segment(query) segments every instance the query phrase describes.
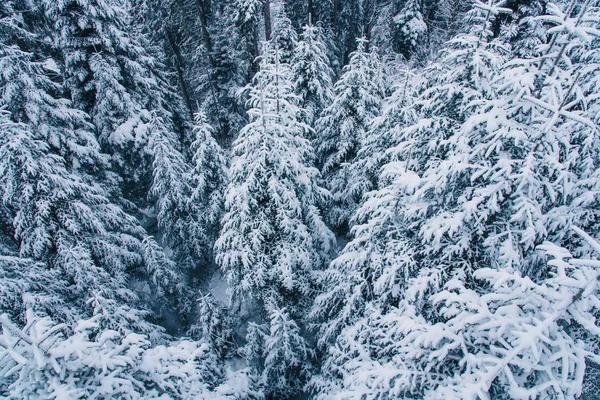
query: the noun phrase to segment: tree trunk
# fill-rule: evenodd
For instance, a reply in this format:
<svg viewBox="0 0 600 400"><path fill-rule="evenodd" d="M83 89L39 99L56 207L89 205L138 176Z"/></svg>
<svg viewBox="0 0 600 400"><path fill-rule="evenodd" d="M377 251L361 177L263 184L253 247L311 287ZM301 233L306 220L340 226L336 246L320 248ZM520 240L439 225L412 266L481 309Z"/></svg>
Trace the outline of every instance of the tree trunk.
<svg viewBox="0 0 600 400"><path fill-rule="evenodd" d="M264 23L265 27L265 38L267 42L271 39L272 31L271 23L271 19L270 0L263 0Z"/></svg>
<svg viewBox="0 0 600 400"><path fill-rule="evenodd" d="M339 27L339 16L341 12L342 6L342 0L335 0L333 5L332 14L330 17L331 19L332 31L333 29L334 34L338 35L340 34Z"/></svg>
<svg viewBox="0 0 600 400"><path fill-rule="evenodd" d="M212 41L208 29L208 12L206 8L205 4L203 0L196 0L196 4L199 12L202 38L204 46L206 50L210 66L213 71L216 69L216 64L213 55L213 48Z"/></svg>
<svg viewBox="0 0 600 400"><path fill-rule="evenodd" d="M175 66L177 73L179 84L185 104L190 114L191 119L194 120L194 111L191 99L186 81L183 73L184 67L184 63L182 55L178 45L174 37L170 27L165 27L165 35L175 57Z"/></svg>
<svg viewBox="0 0 600 400"><path fill-rule="evenodd" d="M307 3L307 11L308 25L312 25L315 21L314 9L313 0L308 0Z"/></svg>
<svg viewBox="0 0 600 400"><path fill-rule="evenodd" d="M371 39L372 31L374 25L376 10L376 0L372 0L371 2L369 19L367 23L365 37L367 41L365 49L368 54L369 51Z"/></svg>

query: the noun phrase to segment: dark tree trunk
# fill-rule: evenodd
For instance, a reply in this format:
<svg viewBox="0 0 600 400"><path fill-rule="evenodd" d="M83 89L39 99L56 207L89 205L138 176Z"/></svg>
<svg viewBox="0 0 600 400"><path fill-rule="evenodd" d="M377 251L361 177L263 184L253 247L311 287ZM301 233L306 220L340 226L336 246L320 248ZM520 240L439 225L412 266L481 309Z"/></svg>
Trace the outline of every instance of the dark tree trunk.
<svg viewBox="0 0 600 400"><path fill-rule="evenodd" d="M314 9L313 0L308 0L307 3L307 13L308 21L307 21L309 25L312 25L315 21Z"/></svg>
<svg viewBox="0 0 600 400"><path fill-rule="evenodd" d="M213 71L216 69L216 64L213 55L213 46L211 38L208 29L208 14L209 12L205 3L203 0L196 0L196 4L198 8L200 19L202 39L206 50L210 66Z"/></svg>
<svg viewBox="0 0 600 400"><path fill-rule="evenodd" d="M342 0L335 0L333 4L333 6L331 18L331 23L333 32L337 35L340 33L339 24L339 20L342 8Z"/></svg>
<svg viewBox="0 0 600 400"><path fill-rule="evenodd" d="M263 0L264 23L265 27L265 38L268 42L271 38L272 32L271 21L271 17L270 0Z"/></svg>
<svg viewBox="0 0 600 400"><path fill-rule="evenodd" d="M175 66L180 87L185 104L188 110L193 121L194 115L194 110L188 88L188 86L183 73L185 67L183 58L179 47L172 32L170 27L166 26L164 31L168 42L175 57Z"/></svg>
<svg viewBox="0 0 600 400"><path fill-rule="evenodd" d="M374 26L376 11L376 0L372 0L369 12L369 18L367 22L365 37L367 41L365 51L369 52L373 26Z"/></svg>

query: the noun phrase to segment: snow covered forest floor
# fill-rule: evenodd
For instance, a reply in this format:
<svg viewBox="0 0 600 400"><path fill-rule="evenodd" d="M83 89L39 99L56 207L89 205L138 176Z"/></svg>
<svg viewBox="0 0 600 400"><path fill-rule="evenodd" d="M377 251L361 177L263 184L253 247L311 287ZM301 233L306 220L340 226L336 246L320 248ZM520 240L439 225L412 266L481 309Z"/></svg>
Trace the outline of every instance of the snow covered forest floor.
<svg viewBox="0 0 600 400"><path fill-rule="evenodd" d="M1 0L0 11L0 398L15 399L586 399L600 399L600 137L600 0Z"/></svg>

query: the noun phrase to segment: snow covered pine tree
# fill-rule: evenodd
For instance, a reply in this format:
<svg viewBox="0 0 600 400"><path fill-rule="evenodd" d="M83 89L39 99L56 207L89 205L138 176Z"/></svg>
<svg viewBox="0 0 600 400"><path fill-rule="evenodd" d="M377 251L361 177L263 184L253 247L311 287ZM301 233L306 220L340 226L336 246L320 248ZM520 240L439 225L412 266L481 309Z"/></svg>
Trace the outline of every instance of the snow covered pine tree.
<svg viewBox="0 0 600 400"><path fill-rule="evenodd" d="M312 165L312 147L306 138L309 127L297 120L299 99L293 94L288 65L279 62L278 49L274 43L266 42L260 61L260 69L249 89L250 122L241 132L233 147L234 158L231 167L221 234L216 244L217 260L227 277L234 300L252 299L257 321L271 325L265 343L262 375L271 394L289 395L300 391L303 375L290 381L284 377L305 371L310 359L297 324L302 320L315 290L316 272L324 267L333 246L333 235L321 220L319 207L327 196L326 191L318 186L319 173ZM291 354L279 346L288 347L287 340L292 340ZM278 337L292 333L296 338ZM298 371L286 371L291 368Z"/></svg>
<svg viewBox="0 0 600 400"><path fill-rule="evenodd" d="M368 52L365 38L358 40L358 47L350 56L350 61L339 80L335 84L333 101L322 113L316 124L317 148L324 177L333 196L333 203L328 209L327 217L330 224L338 230L343 236L349 228L349 218L359 205L365 191L361 184L363 176L353 175L350 171L359 150L365 141L369 125L381 110L383 98L383 83L379 61L375 52Z"/></svg>

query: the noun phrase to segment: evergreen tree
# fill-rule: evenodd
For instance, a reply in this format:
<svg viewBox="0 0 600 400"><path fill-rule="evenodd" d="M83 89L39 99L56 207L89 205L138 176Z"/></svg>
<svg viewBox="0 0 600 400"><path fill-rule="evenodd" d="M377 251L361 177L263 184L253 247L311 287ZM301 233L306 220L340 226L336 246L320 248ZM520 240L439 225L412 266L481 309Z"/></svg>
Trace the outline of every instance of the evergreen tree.
<svg viewBox="0 0 600 400"><path fill-rule="evenodd" d="M263 375L264 380L271 386L270 391L272 396L289 397L302 390L305 380L309 375L311 365L309 359L311 355L306 342L300 333L298 325L287 313L285 309L281 310L276 309L271 312L270 319L270 331L265 341L265 357Z"/></svg>
<svg viewBox="0 0 600 400"><path fill-rule="evenodd" d="M297 44L296 50L291 63L294 92L301 98L301 105L306 114L303 119L309 126L314 127L316 120L324 108L330 104L333 98L333 72L330 66L330 62L324 40L322 29L311 25L304 25L301 39Z"/></svg>
<svg viewBox="0 0 600 400"><path fill-rule="evenodd" d="M127 305L136 305L136 295L126 287L129 272L143 263L141 252L141 237L144 233L135 220L109 201L101 188L88 183L79 176L69 171L63 158L52 153L44 137L23 124L3 124L3 132L0 144L0 180L3 188L0 193L10 218L5 224L13 227L14 237L18 245L19 256L45 263L49 269L60 271L60 275L70 283L72 294L68 296L69 304L64 306L75 308L80 315L102 315L107 328L126 330L131 329L155 330L144 319L144 312L129 309ZM71 314L62 310L55 310L59 314ZM49 287L50 294L55 290Z"/></svg>
<svg viewBox="0 0 600 400"><path fill-rule="evenodd" d="M180 153L175 150L166 139L168 131L154 137L153 185L150 194L156 199L157 221L163 234L162 241L174 250L176 263L172 263L173 274L179 274L181 282L189 282L187 289L181 286L177 289L179 306L184 315L189 315L194 308L192 300L194 287L213 272L214 261L212 249L218 235L220 218L223 212L223 195L227 171L224 153L212 135L212 129L203 113L199 112L196 116L194 128L195 139L191 147L193 165L189 165Z"/></svg>
<svg viewBox="0 0 600 400"><path fill-rule="evenodd" d="M393 22L394 26L392 38L394 50L403 55L407 59L412 58L421 46L426 42L427 26L424 21L421 11L421 0L407 0L399 13L393 17Z"/></svg>
<svg viewBox="0 0 600 400"><path fill-rule="evenodd" d="M66 336L63 325L58 324L47 317L41 319L28 310L25 325L21 328L3 315L0 320L2 331L0 338L0 392L12 398L87 398L94 397L131 399L173 397L224 399L228 397L217 394L223 379L217 360L206 343L184 341L168 346L151 347L146 337L135 333L121 333L111 330L104 330L95 318L79 321L72 334Z"/></svg>
<svg viewBox="0 0 600 400"><path fill-rule="evenodd" d="M194 253L197 258L212 262L212 249L219 233L219 226L224 206L224 192L227 181L227 162L224 150L219 145L213 136L214 129L209 125L203 112L196 113L194 129L195 139L191 149L193 153L193 167L191 173L191 182L192 192L189 198L189 207L198 219L195 232L190 231L196 249Z"/></svg>
<svg viewBox="0 0 600 400"><path fill-rule="evenodd" d="M44 136L52 151L63 157L70 167L77 169L79 173L97 173L106 166L106 155L102 154L87 115L75 108L72 102L68 100L69 94L63 86L64 76L57 64L58 60L52 50L52 42L44 35L53 22L44 15L44 10L37 5L32 7L27 13L22 12L25 5L15 1L7 1L2 4L1 12L0 43L3 47L0 51L0 60L2 71L0 78L0 100L4 108L11 113L11 118L15 121L30 125Z"/></svg>
<svg viewBox="0 0 600 400"><path fill-rule="evenodd" d="M260 0L234 0L232 9L234 22L242 34L240 37L244 40L245 44L246 59L250 65L249 71L248 80L252 79L253 74L257 72L258 67L255 61L259 55L259 43L260 37L259 32L259 26L263 12L263 2Z"/></svg>
<svg viewBox="0 0 600 400"><path fill-rule="evenodd" d="M215 94L211 91L202 96L202 108L206 113L212 126L226 132L216 136L225 138L224 145L230 145L243 127L248 121L245 111L244 100L238 96L239 92L255 74L254 58L247 54L245 44L247 38L239 28L234 19L236 13L232 5L226 3L223 7L216 8L214 19L214 51L215 67L212 74L220 90ZM221 122L216 123L210 118L214 115L218 115ZM203 73L195 75L206 75Z"/></svg>
<svg viewBox="0 0 600 400"><path fill-rule="evenodd" d="M357 193L366 193L379 188L380 173L383 166L398 154L398 146L411 145L406 142L403 130L408 125L416 124L419 120L419 116L416 110L417 92L423 86L422 77L407 65L400 72L399 80L393 93L383 101L382 114L372 120L361 148L358 152L355 160L350 167L349 174L353 177L352 186Z"/></svg>
<svg viewBox="0 0 600 400"><path fill-rule="evenodd" d="M25 6L16 2L2 4L7 7L0 39L4 45L0 60L7 67L0 79L1 103L10 107L11 117L17 124L7 124L1 140L2 164L0 178L5 184L1 193L5 200L1 215L12 244L11 252L26 258L23 278L36 276L31 273L44 264L57 276L56 287L70 284L73 291L69 294L48 285L48 296L64 295L65 307L70 303L74 313L57 307L54 316L77 318L94 314L103 315L108 326L125 329L161 330L147 324L144 308L128 285L129 278L154 268L144 256L144 229L114 201L113 192L109 190L112 175L107 171L108 157L101 152L88 114L75 108L67 83L68 74L62 64L63 47L52 41L56 28L54 15L46 12L44 3L32 5L28 13L23 13ZM33 280L25 284L43 289Z"/></svg>
<svg viewBox="0 0 600 400"><path fill-rule="evenodd" d="M248 52L248 40L252 38L245 35L247 26L240 26L238 3L233 1L214 2L210 1L178 0L167 7L162 3L155 6L165 10L165 19L157 21L158 25L163 25L165 45L182 91L189 99L189 107L191 115L203 109L208 120L215 130L214 135L221 144L229 146L246 121L243 101L237 95L238 90L246 85L248 77L254 73L253 58ZM192 134L185 143L188 147L194 139ZM152 0L153 4L160 1Z"/></svg>
<svg viewBox="0 0 600 400"><path fill-rule="evenodd" d="M52 35L61 54L61 65L65 73L65 85L71 96L74 107L89 114L94 125L98 140L105 151L111 154L112 167L120 174L121 186L125 198L143 206L152 181L149 167L153 160L152 136L168 134L169 145L177 149L177 133L172 123L173 111L181 105L176 99L171 99L169 93L171 89L161 70L162 66L154 58L145 36L135 30L127 31L126 26L132 23L131 15L127 12L128 3L116 0L100 2L92 1L43 2L45 13L53 20Z"/></svg>
<svg viewBox="0 0 600 400"><path fill-rule="evenodd" d="M204 295L201 292L198 301L198 313L199 318L196 324L192 325L191 332L199 336L213 347L217 351L219 355L223 356L227 355L228 351L232 346L232 331L230 327L230 318L226 313L222 306L216 301L212 295L208 294Z"/></svg>
<svg viewBox="0 0 600 400"><path fill-rule="evenodd" d="M188 173L191 168L186 162L182 155L172 147L170 141L166 139L163 132L151 137L153 152L153 162L152 167L153 181L150 193L150 198L156 201L156 206L158 226L164 233L164 242L179 253L177 259L191 269L194 264L193 257L197 255L194 250L195 245L190 235L201 229L195 219L196 217L188 205L191 190Z"/></svg>
<svg viewBox="0 0 600 400"><path fill-rule="evenodd" d="M291 21L287 16L284 8L281 8L275 17L275 22L273 32L273 40L274 44L279 50L279 62L282 63L291 64L293 58L295 54L298 40L298 36L293 26Z"/></svg>
<svg viewBox="0 0 600 400"><path fill-rule="evenodd" d="M225 273L234 299L253 299L258 317L264 320L271 309L286 308L292 321L301 319L315 289L316 274L327 262L334 238L321 219L318 207L326 197L326 192L318 186L319 174L312 164L310 143L305 138L305 131L310 128L296 120L298 98L293 94L288 68L277 60L277 48L267 41L261 59L261 68L249 90L250 122L241 132L234 145L233 153L235 157L231 166L221 233L216 245L217 261ZM275 357L267 347L265 359Z"/></svg>
<svg viewBox="0 0 600 400"><path fill-rule="evenodd" d="M356 338L367 334L371 318L378 313L384 314L386 310L408 294L404 292L410 288L406 283L419 270L427 271L433 280L440 275L436 269L417 264L420 255L410 243L411 233L420 231L409 223L419 220L430 208L429 202L449 203L453 199L439 199L439 192L421 202L404 206L404 197L410 195L421 182L429 182L424 175L433 161L444 156L445 147L441 146L453 132L459 131L458 122L467 115L466 105L474 98L481 98L481 79L474 79L467 73L473 61L494 59L488 47L479 45L479 36L467 34L456 39L456 46L466 46L488 55L484 57L472 52L448 52L442 63L443 68L433 65L427 73L430 86L422 93L421 113L407 121L392 133L398 136L391 139L397 143L395 161L385 166L379 180L383 183L380 189L368 195L355 215L351 240L337 259L333 261L324 276L323 293L317 297L312 315L319 323L320 347L339 346L342 350L327 355L322 366L323 374L314 378L312 382L316 390L324 395L342 390L345 383L339 380L343 376L346 363L350 364L368 341L368 336L354 342ZM488 79L492 76L489 67L476 69ZM463 103L462 95L471 97ZM351 350L345 344L357 346ZM447 170L449 162L440 171ZM412 281L413 288L419 283ZM436 259L437 265L443 260Z"/></svg>
<svg viewBox="0 0 600 400"><path fill-rule="evenodd" d="M381 110L383 91L378 59L374 53L368 53L366 49L366 41L362 38L358 43L358 49L350 56L350 63L345 67L343 75L335 85L333 102L324 110L316 124L318 148L323 175L333 196L333 204L329 207L328 220L338 230L343 233L347 231L349 219L357 207L364 193L363 188L353 186L355 176L350 175L351 166L365 141L369 125Z"/></svg>
<svg viewBox="0 0 600 400"><path fill-rule="evenodd" d="M47 15L54 19L53 28L57 45L61 49L62 61L66 79L65 84L71 95L74 106L89 114L103 149L111 155L112 182L111 196L133 208L147 229L159 239L158 243L173 251L175 274L180 276L178 285L167 292L180 294L180 305L190 310L192 289L182 292L181 282L191 282L189 275L194 273L205 250L199 251L194 235L200 230L197 210L190 207L189 199L191 192L188 172L190 168L181 145L187 141L185 131L190 126L179 97L175 95L164 72L164 66L157 61L160 51L150 44L146 35L140 29L127 29L127 24L133 24L134 20L128 10L128 3L119 1L91 2L44 3ZM155 214L145 211L153 206ZM121 191L114 190L119 183Z"/></svg>
<svg viewBox="0 0 600 400"><path fill-rule="evenodd" d="M290 303L292 313L298 312L300 306L312 290L314 272L320 268L326 260L332 243L332 236L321 220L317 206L323 201L326 192L317 185L319 173L311 164L311 146L304 136L308 127L297 121L297 99L292 92L288 68L277 61L277 50L267 43L261 61L261 70L250 89L251 121L242 131L234 146L233 152L235 157L231 167L222 230L216 246L218 262L226 273L235 297L253 297L260 303L271 301L283 307Z"/></svg>
<svg viewBox="0 0 600 400"><path fill-rule="evenodd" d="M395 217L398 200L403 193L389 187L389 178L401 173L404 182L408 185L413 177L403 164L385 163L397 158L395 154L412 142L405 126L417 123L418 116L414 108L415 92L421 77L406 69L403 82L386 102L385 111L381 117L376 118L368 134L369 138L360 152L354 167L356 179L368 192L382 186L376 195L368 195L351 220L354 226L351 233L353 240L348 243L340 256L331 264L322 277L324 290L317 298L312 313L313 318L322 323L320 331L320 344L325 346L333 340L343 327L367 311L364 305L372 300L385 305L399 296L401 285L397 282L407 278L416 266L410 259L403 238L405 225Z"/></svg>
<svg viewBox="0 0 600 400"><path fill-rule="evenodd" d="M268 324L261 324L250 322L247 328L246 338L246 343L243 349L243 354L248 364L255 374L262 379L261 373L264 369L264 365L265 341L268 335Z"/></svg>
<svg viewBox="0 0 600 400"><path fill-rule="evenodd" d="M323 7L329 6L323 3L330 3L331 20L330 24L332 33L331 39L336 43L337 55L339 62L343 65L348 64L352 54L358 47L357 38L362 36L369 37L370 25L376 9L372 8L377 6L376 1L370 0L350 0L346 1L330 0L314 2Z"/></svg>

